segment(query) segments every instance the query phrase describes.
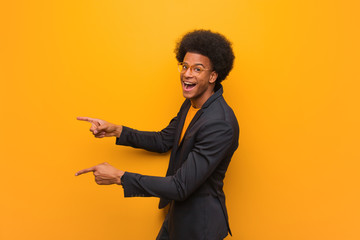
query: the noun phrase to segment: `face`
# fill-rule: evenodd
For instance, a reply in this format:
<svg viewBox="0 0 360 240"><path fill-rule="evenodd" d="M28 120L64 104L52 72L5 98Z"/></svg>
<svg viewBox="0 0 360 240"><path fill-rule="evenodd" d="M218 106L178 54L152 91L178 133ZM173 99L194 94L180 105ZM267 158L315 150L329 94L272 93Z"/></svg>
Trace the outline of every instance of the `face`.
<svg viewBox="0 0 360 240"><path fill-rule="evenodd" d="M196 71L196 66L206 69L197 75L194 71L189 68L183 72L180 73L182 88L184 97L191 100L193 106L199 108L200 108L213 93L216 79L218 74L212 70L212 66L211 62L209 58L203 55L195 53L187 52L184 58L183 63L195 68L194 70Z"/></svg>

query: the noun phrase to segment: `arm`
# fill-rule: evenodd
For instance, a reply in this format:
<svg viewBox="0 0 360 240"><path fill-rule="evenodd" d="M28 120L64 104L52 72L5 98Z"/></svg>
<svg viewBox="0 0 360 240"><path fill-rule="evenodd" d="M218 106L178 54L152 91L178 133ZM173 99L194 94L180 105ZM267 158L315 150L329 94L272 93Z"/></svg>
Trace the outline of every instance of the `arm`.
<svg viewBox="0 0 360 240"><path fill-rule="evenodd" d="M141 148L150 151L163 153L169 151L173 145L175 136L177 121L177 117L172 119L169 124L166 128L159 132L154 132L140 131L136 130L120 125L113 124L103 120L94 118L84 117L77 117L78 120L90 122L92 124L90 130L96 138L111 137L116 136L116 144L119 145L130 146L136 148Z"/></svg>
<svg viewBox="0 0 360 240"><path fill-rule="evenodd" d="M138 174L126 172L125 173L122 178L122 184L124 188L125 197L142 196L151 196L160 197L172 200L184 200L200 186L205 182L214 171L220 162L232 155L234 149L234 144L237 144L237 139L234 139L234 133L232 128L227 122L214 122L216 123L207 124L203 126L197 137L196 142L192 150L189 154L186 160L173 176L162 177L146 176Z"/></svg>
<svg viewBox="0 0 360 240"><path fill-rule="evenodd" d="M175 135L177 124L177 116L171 120L169 124L166 128L159 132L154 132L140 131L126 127L123 127L121 136L116 139L116 144L119 145L130 146L136 148L141 148L150 151L157 152L161 153L169 151L172 147L174 143Z"/></svg>

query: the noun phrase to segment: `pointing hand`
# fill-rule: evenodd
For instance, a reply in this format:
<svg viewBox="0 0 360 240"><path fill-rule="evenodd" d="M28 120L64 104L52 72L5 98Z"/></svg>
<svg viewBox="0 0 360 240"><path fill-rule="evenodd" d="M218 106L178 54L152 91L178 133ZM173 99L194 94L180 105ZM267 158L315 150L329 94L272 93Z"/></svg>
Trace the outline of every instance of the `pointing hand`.
<svg viewBox="0 0 360 240"><path fill-rule="evenodd" d="M108 163L105 162L95 166L78 171L75 175L76 176L90 172L94 172L93 173L95 177L95 182L100 185L105 185L116 184L120 185L121 183L121 178L124 174L125 172L121 170L117 169Z"/></svg>
<svg viewBox="0 0 360 240"><path fill-rule="evenodd" d="M120 125L116 125L103 120L94 118L86 117L77 117L77 120L90 122L91 124L90 130L94 135L95 137L99 138L117 136L115 137L120 137L122 130L122 126Z"/></svg>

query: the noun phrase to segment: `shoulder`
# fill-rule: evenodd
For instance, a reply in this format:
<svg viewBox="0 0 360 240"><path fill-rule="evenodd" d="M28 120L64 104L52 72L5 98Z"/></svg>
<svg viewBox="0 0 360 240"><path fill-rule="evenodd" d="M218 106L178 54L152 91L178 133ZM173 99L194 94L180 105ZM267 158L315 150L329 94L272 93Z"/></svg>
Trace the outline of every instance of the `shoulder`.
<svg viewBox="0 0 360 240"><path fill-rule="evenodd" d="M201 132L208 132L219 131L223 133L223 134L227 133L232 135L233 137L238 138L239 134L239 125L236 117L232 108L228 105L223 96L220 96L204 109L201 118L200 125Z"/></svg>
<svg viewBox="0 0 360 240"><path fill-rule="evenodd" d="M205 109L204 110L204 118L211 122L214 121L223 121L238 125L237 124L237 119L232 108L228 105L223 96L220 96L214 101Z"/></svg>

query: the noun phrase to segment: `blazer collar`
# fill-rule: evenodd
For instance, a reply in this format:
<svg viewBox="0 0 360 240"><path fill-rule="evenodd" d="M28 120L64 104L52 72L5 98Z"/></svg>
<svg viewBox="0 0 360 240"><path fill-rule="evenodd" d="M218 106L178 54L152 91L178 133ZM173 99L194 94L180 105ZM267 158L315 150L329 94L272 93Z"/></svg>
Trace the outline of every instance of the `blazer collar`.
<svg viewBox="0 0 360 240"><path fill-rule="evenodd" d="M223 88L221 84L217 85L219 86L215 86L214 93L203 105L201 108L201 109L205 109L213 102L218 98L222 96L223 92Z"/></svg>

